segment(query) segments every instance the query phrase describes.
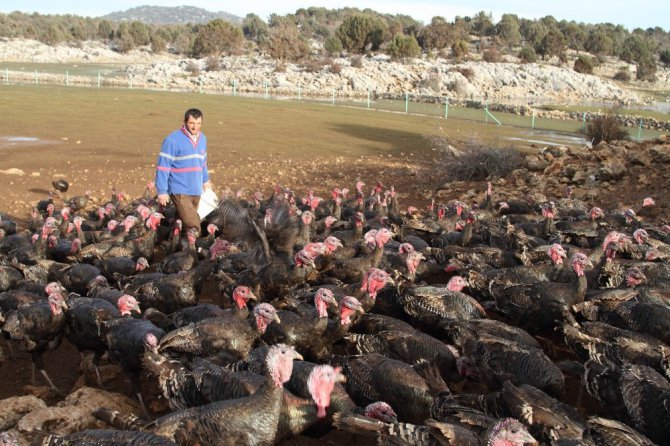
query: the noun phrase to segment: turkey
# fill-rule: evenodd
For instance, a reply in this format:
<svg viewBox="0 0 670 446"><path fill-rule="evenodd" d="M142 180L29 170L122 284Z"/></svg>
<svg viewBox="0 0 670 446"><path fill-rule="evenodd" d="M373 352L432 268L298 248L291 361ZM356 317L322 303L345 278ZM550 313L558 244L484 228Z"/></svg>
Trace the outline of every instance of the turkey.
<svg viewBox="0 0 670 446"><path fill-rule="evenodd" d="M425 381L411 366L401 361L391 359L376 353L359 356L339 357L333 358L333 363L342 366L343 373L347 377L346 388L356 403L363 406L375 401L382 400L391 405L396 411L400 420L413 423L420 423L429 417L433 398Z"/></svg>
<svg viewBox="0 0 670 446"><path fill-rule="evenodd" d="M587 283L584 268L593 264L583 253L575 253L571 259L571 263L574 273L574 277L571 283L543 282L527 285L520 285L491 290L496 302L496 307L510 320L528 330L534 332L553 328L557 322L575 320L570 311L572 306L584 300L587 288Z"/></svg>
<svg viewBox="0 0 670 446"><path fill-rule="evenodd" d="M142 368L142 355L147 351L157 352L159 343L165 332L147 320L128 318L114 318L103 323L103 330L108 348L109 358L120 364L124 372L129 376L131 385L131 392L137 397L145 412L147 412L142 399L139 383L139 373Z"/></svg>
<svg viewBox="0 0 670 446"><path fill-rule="evenodd" d="M296 311L280 310L276 314L281 322L274 322L269 324L262 338L268 345L282 343L294 346L297 351L303 354L322 336L328 327L328 313L327 308L329 304L337 308L338 303L331 291L325 288L321 288L315 293L313 306L301 305L297 307Z"/></svg>
<svg viewBox="0 0 670 446"><path fill-rule="evenodd" d="M157 419L144 428L154 433L175 441L181 445L215 446L225 444L252 444L261 446L273 444L276 438L280 420L282 403L284 399L283 383L290 379L294 359L303 359L292 347L279 344L271 347L267 357L267 371L266 383L252 395L248 397L211 403L206 405L174 412Z"/></svg>
<svg viewBox="0 0 670 446"><path fill-rule="evenodd" d="M45 369L42 356L45 351L55 349L60 343L65 323L65 314L63 310L68 308L64 296L59 290L49 293L48 299L21 306L6 316L1 330L10 336L12 340L19 341L21 349L30 353L33 365L33 383L35 379L34 372L36 367L54 391L61 393L49 377Z"/></svg>
<svg viewBox="0 0 670 446"><path fill-rule="evenodd" d="M157 271L167 274L173 274L192 269L198 264L198 258L196 250L196 241L198 233L197 228L190 228L187 232L188 245L186 250L173 253L164 258L157 266Z"/></svg>
<svg viewBox="0 0 670 446"><path fill-rule="evenodd" d="M598 446L655 446L654 442L625 424L617 421L595 416L587 420L588 428L587 432L589 438Z"/></svg>
<svg viewBox="0 0 670 446"><path fill-rule="evenodd" d="M234 315L206 319L174 330L165 335L161 342L159 350L175 353L186 353L199 356L223 354L234 359L245 359L259 337L266 331L267 327L272 321L281 322L274 307L267 303L261 303L255 307L253 317L246 319L242 319Z"/></svg>
<svg viewBox="0 0 670 446"><path fill-rule="evenodd" d="M101 379L97 366L99 360L107 348L106 340L102 334L104 322L114 318L131 315L132 311L139 313L140 309L137 301L131 296L125 295L118 299L118 308L106 300L96 298L80 297L68 299L68 308L66 314L66 328L65 332L68 339L82 353L87 350L94 352L93 364L98 384L102 385Z"/></svg>
<svg viewBox="0 0 670 446"><path fill-rule="evenodd" d="M38 444L42 446L177 446L177 443L160 436L149 433L124 430L86 430L66 435L48 435Z"/></svg>
<svg viewBox="0 0 670 446"><path fill-rule="evenodd" d="M520 446L537 443L523 424L513 419L505 419L493 424L482 434L476 433L461 425L449 423L445 423L430 419L426 420L424 424L394 423L386 423L358 415L352 415L336 414L334 421L335 427L367 437L376 439L377 444L409 445L422 446L456 445L479 446L491 445Z"/></svg>

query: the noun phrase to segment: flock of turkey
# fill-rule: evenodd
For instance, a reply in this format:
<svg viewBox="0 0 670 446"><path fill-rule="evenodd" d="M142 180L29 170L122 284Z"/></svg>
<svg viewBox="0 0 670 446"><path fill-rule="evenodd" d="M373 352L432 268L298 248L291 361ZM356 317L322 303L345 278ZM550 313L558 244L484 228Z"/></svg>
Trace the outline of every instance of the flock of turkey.
<svg viewBox="0 0 670 446"><path fill-rule="evenodd" d="M67 182L54 182L58 195L37 203L27 229L4 218L0 221L0 325L6 341L0 348L0 362L27 351L42 379L58 392L41 357L65 338L95 364L90 382L102 386L97 364L118 362L130 381L129 391L142 403L143 413L123 414L101 407L94 415L110 427L61 435L31 433L29 440L44 445L272 445L304 433L316 438L338 428L364 444L451 445L670 445L670 312L667 287L670 280L670 225L656 225L654 199L646 199L639 208L607 213L567 194L554 202L534 203L528 199L497 200L490 184L479 203L433 203L428 209L400 208L395 190L378 183L368 190L358 181L354 192L336 188L327 200L276 186L270 197L225 196L203 223L203 237L195 231L184 232L172 209L156 205L150 183L144 196L128 203L115 191L107 204L90 211L88 195L66 198ZM150 415L142 402L146 375L169 405L169 413ZM216 284L219 301L203 302L204 284ZM17 431L0 432L0 446L18 444Z"/></svg>

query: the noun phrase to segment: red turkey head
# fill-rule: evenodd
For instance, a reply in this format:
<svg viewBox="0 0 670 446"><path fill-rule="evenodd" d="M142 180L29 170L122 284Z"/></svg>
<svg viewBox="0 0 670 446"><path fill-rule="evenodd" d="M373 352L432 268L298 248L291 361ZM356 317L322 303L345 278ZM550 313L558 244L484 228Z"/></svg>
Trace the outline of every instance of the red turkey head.
<svg viewBox="0 0 670 446"><path fill-rule="evenodd" d="M449 281L447 284L447 289L450 291L461 292L464 287L468 286L468 282L467 281L464 277L460 276L453 276Z"/></svg>
<svg viewBox="0 0 670 446"><path fill-rule="evenodd" d="M361 303L355 297L351 296L345 296L340 302L340 325L346 325L351 324L351 315L357 312L364 313Z"/></svg>
<svg viewBox="0 0 670 446"><path fill-rule="evenodd" d="M187 241L190 246L195 246L198 235L198 229L196 228L189 228L186 235L187 237Z"/></svg>
<svg viewBox="0 0 670 446"><path fill-rule="evenodd" d="M106 225L108 231L111 232L115 231L119 224L120 223L116 220L112 219L107 223L107 227Z"/></svg>
<svg viewBox="0 0 670 446"><path fill-rule="evenodd" d="M402 243L399 247L398 252L402 254L407 254L415 251L414 247L412 244L408 243Z"/></svg>
<svg viewBox="0 0 670 446"><path fill-rule="evenodd" d="M376 243L377 247L381 248L395 235L392 231L387 228L382 228L377 231L377 232L374 239Z"/></svg>
<svg viewBox="0 0 670 446"><path fill-rule="evenodd" d="M210 248L210 260L214 260L221 255L227 254L233 246L229 241L222 239L216 238Z"/></svg>
<svg viewBox="0 0 670 446"><path fill-rule="evenodd" d="M219 228L218 227L216 224L211 223L209 224L208 224L206 229L208 234L212 235L213 236Z"/></svg>
<svg viewBox="0 0 670 446"><path fill-rule="evenodd" d="M492 446L522 446L526 444L531 444L535 445L539 444L529 432L525 426L517 420L510 418L506 418L494 425L491 429L488 441L486 444Z"/></svg>
<svg viewBox="0 0 670 446"><path fill-rule="evenodd" d="M632 288L645 282L647 278L641 270L637 267L631 267L627 272L625 277L627 286Z"/></svg>
<svg viewBox="0 0 670 446"><path fill-rule="evenodd" d="M144 257L139 257L136 262L135 269L135 271L142 271L147 268L149 264L148 260Z"/></svg>
<svg viewBox="0 0 670 446"><path fill-rule="evenodd" d="M333 200L335 200L340 197L341 193L341 191L340 189L336 187L331 190L331 196Z"/></svg>
<svg viewBox="0 0 670 446"><path fill-rule="evenodd" d="M573 268L575 272L578 276L584 276L584 269L586 266L593 267L592 263L586 255L582 253L577 253L572 256L571 263Z"/></svg>
<svg viewBox="0 0 670 446"><path fill-rule="evenodd" d="M257 305L254 309L254 314L258 331L262 334L264 334L268 325L274 321L278 323L281 323L279 316L277 315L277 311L271 304L267 303L262 303Z"/></svg>
<svg viewBox="0 0 670 446"><path fill-rule="evenodd" d="M604 213L602 209L598 207L592 207L589 212L589 216L592 221L598 219L596 218L600 218L604 217Z"/></svg>
<svg viewBox="0 0 670 446"><path fill-rule="evenodd" d="M375 299L377 294L386 284L392 282L390 275L386 271L376 268L372 268L367 271L363 278L361 289L361 291L367 291L368 295L373 299Z"/></svg>
<svg viewBox="0 0 670 446"><path fill-rule="evenodd" d="M305 226L309 226L312 222L314 219L314 215L312 211L304 211L301 216L302 221Z"/></svg>
<svg viewBox="0 0 670 446"><path fill-rule="evenodd" d="M555 265L559 266L563 264L563 258L567 258L567 254L563 247L559 244L554 244L550 246L547 252L551 260Z"/></svg>
<svg viewBox="0 0 670 446"><path fill-rule="evenodd" d="M644 207L648 207L655 206L656 204L655 200L651 197L647 197L645 198L644 198L642 206Z"/></svg>
<svg viewBox="0 0 670 446"><path fill-rule="evenodd" d="M357 181L355 185L356 191L360 194L364 193L363 192L362 189L365 184L364 182L359 180L360 181Z"/></svg>
<svg viewBox="0 0 670 446"><path fill-rule="evenodd" d="M73 223L74 225L77 230L81 230L81 226L84 221L84 218L80 216L76 216L75 218L74 216Z"/></svg>
<svg viewBox="0 0 670 446"><path fill-rule="evenodd" d="M157 229L160 224L161 219L165 218L162 214L157 212L153 212L149 217L146 224L148 228L149 228L154 231L158 230Z"/></svg>
<svg viewBox="0 0 670 446"><path fill-rule="evenodd" d="M646 230L642 229L636 229L633 234L633 238L637 244L643 244L647 242L649 237L649 235Z"/></svg>
<svg viewBox="0 0 670 446"><path fill-rule="evenodd" d="M63 207L60 212L61 216L62 216L63 220L69 220L71 212L71 208L69 207Z"/></svg>
<svg viewBox="0 0 670 446"><path fill-rule="evenodd" d="M303 360L302 356L298 353L295 350L292 346L288 346L284 344L276 344L269 349L266 359L266 366L275 387L282 387L284 383L290 379L292 372L294 359Z"/></svg>
<svg viewBox="0 0 670 446"><path fill-rule="evenodd" d="M336 300L332 291L326 288L320 288L316 293L314 299L314 303L317 311L320 318L328 316L327 308L328 304L332 304L333 306L337 307L338 303Z"/></svg>
<svg viewBox="0 0 670 446"><path fill-rule="evenodd" d="M105 208L101 207L98 207L97 211L98 217L99 220L103 220L106 214Z"/></svg>
<svg viewBox="0 0 670 446"><path fill-rule="evenodd" d="M333 236L329 236L324 240L324 244L326 248L326 250L324 254L328 255L335 251L338 248L343 247L342 243L341 242L337 237Z"/></svg>
<svg viewBox="0 0 670 446"><path fill-rule="evenodd" d="M131 228L137 224L138 220L136 216L128 215L123 221L124 232L129 232Z"/></svg>
<svg viewBox="0 0 670 446"><path fill-rule="evenodd" d="M66 288L62 286L59 282L51 282L46 285L44 290L47 295L47 296L53 293L62 293L67 292Z"/></svg>
<svg viewBox="0 0 670 446"><path fill-rule="evenodd" d="M345 381L344 375L342 375L340 367L333 367L329 365L317 365L312 370L307 380L307 386L309 392L316 404L318 409L317 414L318 419L326 416L326 410L330 405L331 394L336 383Z"/></svg>
<svg viewBox="0 0 670 446"><path fill-rule="evenodd" d="M63 295L60 291L59 291L49 294L48 301L52 315L60 315L64 309L67 309L67 304L65 303L65 299Z"/></svg>
<svg viewBox="0 0 670 446"><path fill-rule="evenodd" d="M238 309L242 309L246 307L249 300L257 300L256 296L252 292L250 288L246 286L238 286L233 290L232 297L238 308Z"/></svg>
<svg viewBox="0 0 670 446"><path fill-rule="evenodd" d="M309 266L315 268L314 260L314 256L310 252L305 249L303 249L294 256L295 266L300 268L302 267Z"/></svg>
<svg viewBox="0 0 670 446"><path fill-rule="evenodd" d="M381 421L385 423L397 423L397 415L390 405L383 401L379 401L367 405L364 409L364 415L369 418Z"/></svg>
<svg viewBox="0 0 670 446"><path fill-rule="evenodd" d="M327 228L331 228L333 224L334 224L337 220L338 219L332 216L327 216L324 221L325 227Z"/></svg>
<svg viewBox="0 0 670 446"><path fill-rule="evenodd" d="M122 316L130 315L133 311L137 313L141 313L141 310L139 304L135 298L130 295L124 294L119 298L117 302L117 306Z"/></svg>
<svg viewBox="0 0 670 446"><path fill-rule="evenodd" d="M158 340L156 336L152 333L147 333L144 337L143 342L145 350L146 351L152 352L157 355L158 353Z"/></svg>
<svg viewBox="0 0 670 446"><path fill-rule="evenodd" d="M70 251L73 255L74 254L78 253L81 249L81 240L78 238L74 238L71 243L71 247Z"/></svg>
<svg viewBox="0 0 670 446"><path fill-rule="evenodd" d="M425 260L425 257L420 253L415 251L408 254L406 261L406 266L411 277L415 277L414 276L419 265L421 260Z"/></svg>

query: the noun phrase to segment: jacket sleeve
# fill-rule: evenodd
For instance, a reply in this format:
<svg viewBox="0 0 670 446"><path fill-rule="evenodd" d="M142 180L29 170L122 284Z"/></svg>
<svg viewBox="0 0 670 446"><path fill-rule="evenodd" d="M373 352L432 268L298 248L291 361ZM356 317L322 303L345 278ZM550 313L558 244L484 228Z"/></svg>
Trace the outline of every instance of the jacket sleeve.
<svg viewBox="0 0 670 446"><path fill-rule="evenodd" d="M157 194L169 194L168 185L168 178L175 156L174 157L175 149L174 145L169 138L166 138L163 143L158 157L157 164L155 183Z"/></svg>
<svg viewBox="0 0 670 446"><path fill-rule="evenodd" d="M203 168L202 173L202 180L203 184L209 181L209 176L207 166L207 157L208 159L207 152L207 143L206 136L204 140L205 146L205 157L203 161L202 168Z"/></svg>

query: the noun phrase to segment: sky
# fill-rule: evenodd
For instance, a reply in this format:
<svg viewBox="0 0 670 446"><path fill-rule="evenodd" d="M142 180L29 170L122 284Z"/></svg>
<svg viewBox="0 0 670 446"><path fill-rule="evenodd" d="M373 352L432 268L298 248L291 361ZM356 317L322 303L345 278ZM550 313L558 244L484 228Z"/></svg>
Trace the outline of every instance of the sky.
<svg viewBox="0 0 670 446"><path fill-rule="evenodd" d="M312 6L333 9L345 7L369 8L381 13L404 14L428 24L433 16L441 16L450 21L456 16L472 16L481 11L491 12L495 23L503 13L512 13L524 18L535 19L550 15L557 19L588 23L611 23L624 26L630 30L637 28L662 27L665 31L670 31L670 2L666 0L645 0L641 1L621 0L502 0L365 0L349 1L333 0L325 1L279 0L253 0L249 1L201 0L196 1L182 0L126 0L104 1L60 0L25 0L18 2L0 0L0 12L7 13L17 10L28 13L37 12L41 14L71 14L94 17L143 5L172 6L192 5L212 11L224 11L241 17L254 13L266 20L272 12L281 15L293 13L298 9Z"/></svg>

